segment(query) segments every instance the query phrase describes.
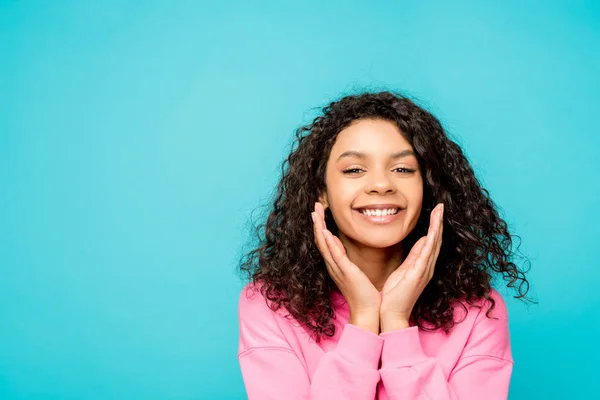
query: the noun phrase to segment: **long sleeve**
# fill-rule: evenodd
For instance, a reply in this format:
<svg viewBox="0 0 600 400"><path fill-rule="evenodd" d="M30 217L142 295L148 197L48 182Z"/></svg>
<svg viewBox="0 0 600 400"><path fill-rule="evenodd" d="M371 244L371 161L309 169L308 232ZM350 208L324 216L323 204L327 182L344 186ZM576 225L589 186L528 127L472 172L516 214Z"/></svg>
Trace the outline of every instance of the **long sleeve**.
<svg viewBox="0 0 600 400"><path fill-rule="evenodd" d="M301 354L296 352L286 338L279 324L285 324L284 319L269 309L261 299L252 301L242 298L239 306L240 341L238 358L244 383L249 400L319 400L323 399L358 400L374 400L380 377L378 367L384 341L380 336L351 324L345 324L336 347L321 356L311 378Z"/></svg>
<svg viewBox="0 0 600 400"><path fill-rule="evenodd" d="M498 319L490 319L485 316L487 307L479 311L468 339L460 358L446 379L443 369L436 359L425 354L419 336L418 327L414 326L405 329L387 332L380 334L385 340L382 352L382 365L380 372L385 392L390 400L481 400L507 400L513 364L511 352L506 307L502 299L496 294L496 304L491 316Z"/></svg>
<svg viewBox="0 0 600 400"><path fill-rule="evenodd" d="M311 380L297 355L288 347L253 347L242 352L238 356L244 382L249 400L291 399L314 400L320 399L363 400L371 400L375 399L377 385L380 378L377 368L383 342L378 336L354 325L346 324L336 349L328 352L321 358Z"/></svg>

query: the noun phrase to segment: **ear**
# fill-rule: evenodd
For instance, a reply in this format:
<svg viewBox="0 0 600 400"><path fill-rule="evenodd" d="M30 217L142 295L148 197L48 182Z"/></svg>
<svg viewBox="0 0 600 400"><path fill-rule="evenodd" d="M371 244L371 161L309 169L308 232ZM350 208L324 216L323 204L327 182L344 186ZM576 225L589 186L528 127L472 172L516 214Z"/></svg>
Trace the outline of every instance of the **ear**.
<svg viewBox="0 0 600 400"><path fill-rule="evenodd" d="M319 195L318 200L323 206L324 209L327 209L329 206L326 190L321 195Z"/></svg>

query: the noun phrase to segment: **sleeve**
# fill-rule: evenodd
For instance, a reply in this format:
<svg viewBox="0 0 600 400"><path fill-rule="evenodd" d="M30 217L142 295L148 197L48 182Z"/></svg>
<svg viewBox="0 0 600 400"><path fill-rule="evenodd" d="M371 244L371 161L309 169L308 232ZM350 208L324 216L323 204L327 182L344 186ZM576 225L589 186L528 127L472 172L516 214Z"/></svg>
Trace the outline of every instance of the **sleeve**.
<svg viewBox="0 0 600 400"><path fill-rule="evenodd" d="M429 357L424 353L416 326L380 334L385 340L382 352L382 365L380 373L384 388L390 400L414 400L418 399L437 400L507 400L513 363L510 347L508 316L505 303L497 292L494 293L496 304L491 314L492 319L486 318L487 307L480 309L464 349L459 360L449 375L447 381L441 366L434 357Z"/></svg>
<svg viewBox="0 0 600 400"><path fill-rule="evenodd" d="M380 379L378 367L384 340L378 335L351 324L345 324L336 348L323 355L311 378L308 373L305 365L287 341L276 321L277 316L265 305L256 303L251 306L246 300L241 300L239 309L240 339L238 358L244 383L249 400L319 400L323 399L358 400L374 400L376 393L377 385ZM261 297L257 302L264 302Z"/></svg>

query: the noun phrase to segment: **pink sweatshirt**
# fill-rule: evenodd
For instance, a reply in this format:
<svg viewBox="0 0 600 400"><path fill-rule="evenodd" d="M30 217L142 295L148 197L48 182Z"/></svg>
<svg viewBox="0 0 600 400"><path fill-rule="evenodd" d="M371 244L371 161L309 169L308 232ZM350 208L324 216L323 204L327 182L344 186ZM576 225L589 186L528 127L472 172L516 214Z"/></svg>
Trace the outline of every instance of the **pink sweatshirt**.
<svg viewBox="0 0 600 400"><path fill-rule="evenodd" d="M294 399L353 400L394 399L401 400L488 400L507 399L513 364L510 345L507 307L501 295L493 288L491 296L497 301L491 316L498 319L489 319L484 315L491 303L482 301L483 310L465 304L468 310L466 318L455 326L447 336L440 330L433 332L422 331L412 324L409 328L382 333L378 335L348 323L349 309L342 294L334 291L331 298L335 311L335 337L324 337L319 345L309 338L308 332L294 319L283 317L288 313L283 309L273 312L267 305L262 295L251 291L248 284L242 291L239 301L239 342L238 357L245 386L249 400L290 400ZM460 321L465 315L463 308L458 304L454 309L455 321Z"/></svg>

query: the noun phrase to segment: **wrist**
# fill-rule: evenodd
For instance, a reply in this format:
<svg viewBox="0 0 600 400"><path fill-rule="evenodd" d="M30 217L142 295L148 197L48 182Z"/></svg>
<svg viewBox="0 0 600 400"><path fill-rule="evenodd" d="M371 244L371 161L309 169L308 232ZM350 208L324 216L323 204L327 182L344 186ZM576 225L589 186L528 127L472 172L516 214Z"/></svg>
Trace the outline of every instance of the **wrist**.
<svg viewBox="0 0 600 400"><path fill-rule="evenodd" d="M357 326L363 329L371 332L377 335L379 334L379 330L380 322L378 314L372 313L368 314L351 314L349 319L349 323Z"/></svg>
<svg viewBox="0 0 600 400"><path fill-rule="evenodd" d="M409 328L410 326L408 318L402 317L396 315L390 314L382 314L380 318L380 323L381 333L387 332Z"/></svg>

